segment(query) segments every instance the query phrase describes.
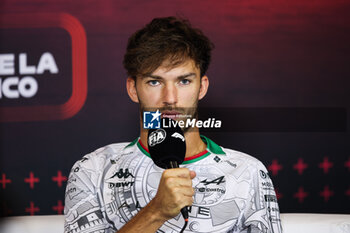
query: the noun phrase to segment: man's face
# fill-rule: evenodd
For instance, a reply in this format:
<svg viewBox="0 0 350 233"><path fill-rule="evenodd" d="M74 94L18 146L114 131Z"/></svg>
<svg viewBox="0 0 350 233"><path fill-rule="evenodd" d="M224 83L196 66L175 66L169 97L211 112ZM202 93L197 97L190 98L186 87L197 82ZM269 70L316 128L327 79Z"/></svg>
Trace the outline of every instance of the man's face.
<svg viewBox="0 0 350 233"><path fill-rule="evenodd" d="M190 118L196 117L198 100L204 97L206 93L208 85L208 79L205 75L200 79L200 71L198 67L196 67L193 60L188 60L188 61L176 67L172 68L161 66L149 75L137 77L136 84L129 77L128 82L128 92L132 100L139 103L141 115L143 111L156 111L158 108L164 116L175 119L181 119L180 115ZM133 83L134 89L132 86Z"/></svg>

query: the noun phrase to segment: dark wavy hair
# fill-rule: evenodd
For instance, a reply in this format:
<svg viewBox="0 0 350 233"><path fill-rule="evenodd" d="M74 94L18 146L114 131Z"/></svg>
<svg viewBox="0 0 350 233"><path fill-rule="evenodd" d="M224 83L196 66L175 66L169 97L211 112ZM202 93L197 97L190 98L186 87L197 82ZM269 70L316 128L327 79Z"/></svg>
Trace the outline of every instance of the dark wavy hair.
<svg viewBox="0 0 350 233"><path fill-rule="evenodd" d="M129 38L126 52L123 63L128 75L134 78L139 75L145 75L150 74L161 65L172 68L182 64L189 59L192 59L200 70L201 77L206 74L211 58L211 51L214 47L213 43L203 34L201 30L192 27L189 21L185 19L173 17L167 17L163 18L155 18L143 28L137 31ZM166 61L166 65L162 63Z"/></svg>

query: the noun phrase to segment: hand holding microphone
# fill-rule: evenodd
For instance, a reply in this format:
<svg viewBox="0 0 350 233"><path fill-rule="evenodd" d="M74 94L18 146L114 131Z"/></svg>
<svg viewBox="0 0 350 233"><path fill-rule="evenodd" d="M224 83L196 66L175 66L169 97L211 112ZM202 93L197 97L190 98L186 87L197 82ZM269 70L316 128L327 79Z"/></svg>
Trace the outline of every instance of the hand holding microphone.
<svg viewBox="0 0 350 233"><path fill-rule="evenodd" d="M158 208L166 219L174 218L181 210L181 212L187 224L188 218L188 213L187 206L192 205L193 201L194 190L192 186L192 180L195 176L195 172L185 168L179 168L179 165L184 161L186 150L186 145L183 133L180 127L174 124L168 124L174 126L172 127L156 129L150 129L148 133L148 148L152 159L157 166L166 169L163 173L161 178L156 196L152 201ZM167 119L165 120L174 121L171 119Z"/></svg>

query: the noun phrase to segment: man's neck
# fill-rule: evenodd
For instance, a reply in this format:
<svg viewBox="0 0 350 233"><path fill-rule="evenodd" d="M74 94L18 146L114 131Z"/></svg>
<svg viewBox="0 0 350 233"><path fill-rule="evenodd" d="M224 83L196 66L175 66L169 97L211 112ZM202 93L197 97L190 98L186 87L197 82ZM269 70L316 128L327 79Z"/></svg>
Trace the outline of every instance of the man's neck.
<svg viewBox="0 0 350 233"><path fill-rule="evenodd" d="M198 154L202 152L206 149L206 145L202 140L200 137L199 131L198 129L196 130L191 129L191 131L190 132L186 132L184 136L185 136L186 142L186 151L185 158L187 158ZM147 136L147 130L141 130L140 137L140 139L143 145L148 149Z"/></svg>

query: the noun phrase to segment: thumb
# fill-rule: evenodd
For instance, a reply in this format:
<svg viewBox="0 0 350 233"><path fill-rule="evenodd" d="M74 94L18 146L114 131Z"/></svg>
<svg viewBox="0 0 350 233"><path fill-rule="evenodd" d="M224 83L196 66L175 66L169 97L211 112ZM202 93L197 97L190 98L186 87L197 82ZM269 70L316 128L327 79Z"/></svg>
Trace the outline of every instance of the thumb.
<svg viewBox="0 0 350 233"><path fill-rule="evenodd" d="M192 179L196 177L196 172L191 170L190 173L190 178Z"/></svg>

